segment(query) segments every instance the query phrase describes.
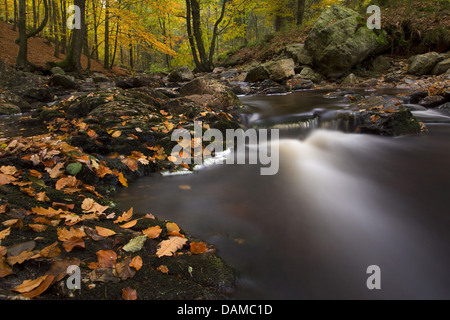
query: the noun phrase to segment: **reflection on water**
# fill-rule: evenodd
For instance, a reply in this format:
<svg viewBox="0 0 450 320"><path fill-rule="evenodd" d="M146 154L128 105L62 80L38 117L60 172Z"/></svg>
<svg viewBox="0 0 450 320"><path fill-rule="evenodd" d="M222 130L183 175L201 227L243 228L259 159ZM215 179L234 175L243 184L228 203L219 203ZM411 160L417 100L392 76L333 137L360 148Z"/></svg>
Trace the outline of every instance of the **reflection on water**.
<svg viewBox="0 0 450 320"><path fill-rule="evenodd" d="M194 235L216 246L220 255L240 273L239 287L235 293L235 298L270 299L355 298L450 298L450 199L448 192L450 185L450 174L448 168L450 157L450 124L446 123L427 124L431 132L426 135L392 138L347 134L331 131L317 130L304 140L280 140L280 172L274 176L260 176L258 166L242 165L217 165L190 175L166 177L155 176L142 179L123 191L116 199L125 208L132 206L139 211L150 212L161 218L173 220ZM366 268L371 265L378 265L381 269L381 290L368 290ZM179 185L189 185L191 190L181 189ZM277 108L274 100L271 107Z"/></svg>

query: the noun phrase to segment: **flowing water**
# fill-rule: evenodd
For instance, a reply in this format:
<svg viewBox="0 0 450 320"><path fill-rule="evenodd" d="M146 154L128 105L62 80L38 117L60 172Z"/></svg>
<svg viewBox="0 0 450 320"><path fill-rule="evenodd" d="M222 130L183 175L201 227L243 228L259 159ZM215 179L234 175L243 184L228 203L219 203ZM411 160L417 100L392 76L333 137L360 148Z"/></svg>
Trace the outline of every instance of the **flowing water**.
<svg viewBox="0 0 450 320"><path fill-rule="evenodd" d="M353 134L319 128L293 131L280 140L280 169L278 175L261 177L258 165L214 165L190 175L176 176L153 176L141 179L120 193L116 199L124 209L133 206L136 211L150 212L161 218L172 220L197 237L215 246L219 255L239 273L238 287L232 297L240 299L450 299L450 114L443 111L426 110L416 106L414 113L420 120L426 122L430 132L426 134L393 138ZM249 124L263 120L275 124L289 118L346 109L348 105L339 99L325 99L322 92L296 92L287 96L247 97L241 98L253 114L244 117ZM381 289L369 290L365 284L369 276L366 269L371 265L378 265L381 271Z"/></svg>

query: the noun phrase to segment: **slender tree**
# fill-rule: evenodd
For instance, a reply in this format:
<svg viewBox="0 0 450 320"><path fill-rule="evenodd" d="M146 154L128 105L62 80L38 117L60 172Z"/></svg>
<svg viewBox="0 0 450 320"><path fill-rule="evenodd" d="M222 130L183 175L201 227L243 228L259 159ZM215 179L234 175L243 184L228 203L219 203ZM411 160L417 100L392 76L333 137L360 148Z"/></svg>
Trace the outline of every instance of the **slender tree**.
<svg viewBox="0 0 450 320"><path fill-rule="evenodd" d="M74 5L80 7L80 29L74 28L72 31L72 39L69 50L65 60L56 65L59 66L66 71L71 72L82 72L81 56L83 49L83 45L85 37L86 24L85 19L85 8L86 0L74 0Z"/></svg>
<svg viewBox="0 0 450 320"><path fill-rule="evenodd" d="M27 45L26 22L26 0L19 0L18 7L18 11L19 17L18 21L19 35L19 50L16 62L18 66L23 68L27 68L27 49L28 51Z"/></svg>

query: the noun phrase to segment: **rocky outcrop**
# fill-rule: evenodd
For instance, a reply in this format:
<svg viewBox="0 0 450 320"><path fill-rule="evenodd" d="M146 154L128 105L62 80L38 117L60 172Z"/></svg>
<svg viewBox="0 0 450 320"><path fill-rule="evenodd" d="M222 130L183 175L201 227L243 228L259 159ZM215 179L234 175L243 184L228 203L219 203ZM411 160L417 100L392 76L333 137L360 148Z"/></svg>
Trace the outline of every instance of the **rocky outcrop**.
<svg viewBox="0 0 450 320"><path fill-rule="evenodd" d="M271 61L263 65L264 67L268 72L270 77L273 81L280 82L291 77L295 75L295 70L294 72L295 65L294 60L289 58L290 59L284 59L275 61Z"/></svg>
<svg viewBox="0 0 450 320"><path fill-rule="evenodd" d="M304 44L299 43L297 44L293 44L286 46L285 51L285 55L288 57L293 59L296 64L301 65L312 66L313 64L313 60L312 58L305 48Z"/></svg>
<svg viewBox="0 0 450 320"><path fill-rule="evenodd" d="M314 65L318 67L323 74L329 77L340 77L347 71L370 56L381 52L389 46L385 32L381 30L371 30L367 28L365 21L356 11L333 4L330 8L323 12L314 25L305 42L305 48L312 56L314 61Z"/></svg>
<svg viewBox="0 0 450 320"><path fill-rule="evenodd" d="M444 60L436 64L436 65L433 69L432 74L435 75L440 75L446 73L449 69L450 71L450 58L448 58Z"/></svg>
<svg viewBox="0 0 450 320"><path fill-rule="evenodd" d="M253 83L262 81L266 80L270 78L270 76L267 70L262 66L258 66L249 70L245 79L245 82L251 82Z"/></svg>

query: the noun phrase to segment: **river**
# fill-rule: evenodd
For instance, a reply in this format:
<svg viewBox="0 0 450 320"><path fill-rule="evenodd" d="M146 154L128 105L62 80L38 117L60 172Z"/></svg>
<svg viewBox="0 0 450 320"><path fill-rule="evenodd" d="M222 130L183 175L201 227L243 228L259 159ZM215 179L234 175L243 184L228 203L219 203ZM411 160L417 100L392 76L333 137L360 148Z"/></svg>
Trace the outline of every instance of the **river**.
<svg viewBox="0 0 450 320"><path fill-rule="evenodd" d="M395 138L345 133L334 130L318 128L310 130L291 131L280 140L280 170L275 176L261 176L258 165L213 165L188 175L161 176L155 175L141 179L122 191L115 199L125 210L132 206L137 211L152 213L158 217L174 221L195 236L215 246L219 255L239 273L238 285L232 297L237 299L450 299L450 114L443 111L427 110L417 107L413 113L428 126L429 133ZM256 121L282 122L283 118L333 110L345 110L347 105L342 99L324 99L323 92L307 91L278 96L241 98L251 115L243 117L250 123ZM381 289L369 290L366 283L371 274L367 273L367 268L372 265L379 266Z"/></svg>

